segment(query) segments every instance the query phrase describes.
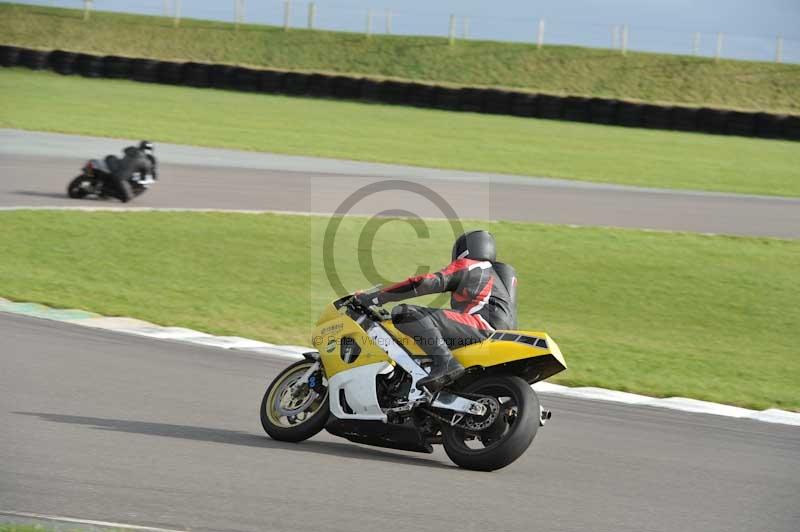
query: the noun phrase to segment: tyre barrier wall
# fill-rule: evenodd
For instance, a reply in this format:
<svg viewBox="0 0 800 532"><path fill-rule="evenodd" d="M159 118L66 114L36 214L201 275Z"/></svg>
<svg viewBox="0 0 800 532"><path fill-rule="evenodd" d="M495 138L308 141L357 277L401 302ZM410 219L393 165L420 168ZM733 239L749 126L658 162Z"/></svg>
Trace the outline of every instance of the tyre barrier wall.
<svg viewBox="0 0 800 532"><path fill-rule="evenodd" d="M9 46L0 46L0 67L23 66L35 70L50 69L60 74L135 80L143 82L266 93L366 101L419 107L623 126L628 127L686 131L777 139L800 140L800 116L718 109L648 104L612 99L528 93L488 88L458 88L392 80L381 80L314 73L285 72L224 65L189 62L184 63L115 56L101 56L57 50L52 52Z"/></svg>

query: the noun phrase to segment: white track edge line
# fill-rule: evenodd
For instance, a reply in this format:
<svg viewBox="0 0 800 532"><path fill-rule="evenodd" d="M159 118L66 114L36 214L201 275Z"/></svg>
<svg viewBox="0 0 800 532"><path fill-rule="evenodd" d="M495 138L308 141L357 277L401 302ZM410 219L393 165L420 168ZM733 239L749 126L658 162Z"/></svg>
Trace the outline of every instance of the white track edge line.
<svg viewBox="0 0 800 532"><path fill-rule="evenodd" d="M170 529L112 522L73 518L61 516L54 516L34 513L16 512L0 510L0 515L14 517L71 523L91 525L113 528L119 528L131 530L136 530L152 532L187 532L182 529Z"/></svg>
<svg viewBox="0 0 800 532"><path fill-rule="evenodd" d="M591 401L601 401L632 405L655 407L667 410L714 415L740 419L748 419L768 423L800 427L800 413L771 408L761 411L754 410L723 404L689 398L675 397L660 398L594 387L570 387L542 381L531 386L538 392ZM232 350L270 357L276 357L297 360L302 359L302 347L274 345L255 347L238 347L230 345L211 345L202 342L226 337L219 337L198 331L176 327L167 327L151 324L146 327L147 333L138 332L135 328L90 326L108 331L163 340L170 340L226 350ZM78 320L64 320L36 313L35 317L66 322L87 327ZM177 330L190 332L196 334L188 337L182 334L177 337L168 333ZM26 313L0 308L0 312L15 313L21 315ZM13 303L0 298L0 302Z"/></svg>

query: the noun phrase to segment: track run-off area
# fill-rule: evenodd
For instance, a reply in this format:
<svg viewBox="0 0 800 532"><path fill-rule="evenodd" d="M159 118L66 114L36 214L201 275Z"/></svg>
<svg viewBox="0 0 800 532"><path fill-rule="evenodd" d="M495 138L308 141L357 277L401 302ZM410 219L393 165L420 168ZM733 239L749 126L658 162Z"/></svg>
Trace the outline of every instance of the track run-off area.
<svg viewBox="0 0 800 532"><path fill-rule="evenodd" d="M521 460L493 474L456 469L439 448L430 456L366 447L324 434L298 445L269 440L259 424L258 405L269 381L290 362L283 358L143 337L0 313L0 511L59 516L174 530L295 530L370 531L387 527L422 530L505 531L794 531L800 519L800 428L793 426L540 394L553 416ZM479 197L476 218L800 239L800 199L644 189L514 176L500 176L157 144L162 180L153 190L124 208L158 208L330 212L339 204L341 191L379 178L415 180L443 193L460 213ZM47 207L123 208L117 201L67 200L63 190L86 159L117 152L131 141L0 130L0 208ZM398 207L402 196L379 196L363 213ZM442 216L430 206L420 205L414 212L422 216Z"/></svg>

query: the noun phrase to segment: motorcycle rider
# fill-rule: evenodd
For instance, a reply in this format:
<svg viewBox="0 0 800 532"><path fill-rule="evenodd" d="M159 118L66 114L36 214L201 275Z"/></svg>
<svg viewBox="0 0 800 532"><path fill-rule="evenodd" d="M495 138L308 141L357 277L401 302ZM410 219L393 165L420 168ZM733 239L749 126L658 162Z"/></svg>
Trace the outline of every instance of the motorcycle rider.
<svg viewBox="0 0 800 532"><path fill-rule="evenodd" d="M451 292L451 310L438 309L402 304L392 308L392 320L397 329L415 339L425 353L431 357L432 365L429 375L417 383L434 393L461 376L465 368L452 356L451 349L482 341L493 333L495 329L512 329L516 327L515 307L511 294L515 289L505 283L516 284L516 277L503 279L498 273L495 266L514 271L509 267L496 262L496 245L494 237L487 231L477 230L465 233L457 239L452 249L452 263L438 272L415 276L375 292L360 292L354 297L363 305L381 305L433 293Z"/></svg>
<svg viewBox="0 0 800 532"><path fill-rule="evenodd" d="M133 174L138 173L143 177L149 175L157 181L157 161L154 155L154 145L151 141L142 140L138 146L129 146L123 150L124 157L121 159L113 155L106 156L106 162L111 172L111 181L110 186L115 196L123 202L129 202L133 197L133 190L129 180Z"/></svg>

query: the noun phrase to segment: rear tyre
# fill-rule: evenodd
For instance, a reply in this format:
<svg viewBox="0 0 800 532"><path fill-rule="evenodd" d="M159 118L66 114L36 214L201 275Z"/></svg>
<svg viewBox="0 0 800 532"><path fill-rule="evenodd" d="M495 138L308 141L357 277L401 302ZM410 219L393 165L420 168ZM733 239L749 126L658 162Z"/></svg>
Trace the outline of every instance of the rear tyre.
<svg viewBox="0 0 800 532"><path fill-rule="evenodd" d="M119 199L124 203L126 203L133 199L134 195L133 189L131 183L126 179L118 181Z"/></svg>
<svg viewBox="0 0 800 532"><path fill-rule="evenodd" d="M68 186L67 191L69 197L75 199L81 199L86 197L89 193L89 188L91 184L91 180L87 178L82 174L72 180Z"/></svg>
<svg viewBox="0 0 800 532"><path fill-rule="evenodd" d="M442 428L444 448L449 458L459 466L467 469L483 471L492 471L506 466L518 459L530 446L538 430L540 413L538 398L528 383L517 376L498 376L478 380L465 388L462 392L489 396L499 400L499 411L494 422L489 427L479 431L471 431L461 426L446 426ZM474 426L481 426L480 420L475 420Z"/></svg>
<svg viewBox="0 0 800 532"><path fill-rule="evenodd" d="M299 380L314 362L303 360L293 364L280 373L268 387L261 403L260 414L262 425L266 433L275 440L290 442L298 442L310 438L320 432L326 426L329 416L329 403L327 386L321 394L304 385L294 395L291 386ZM317 372L317 378L321 378L321 372Z"/></svg>

